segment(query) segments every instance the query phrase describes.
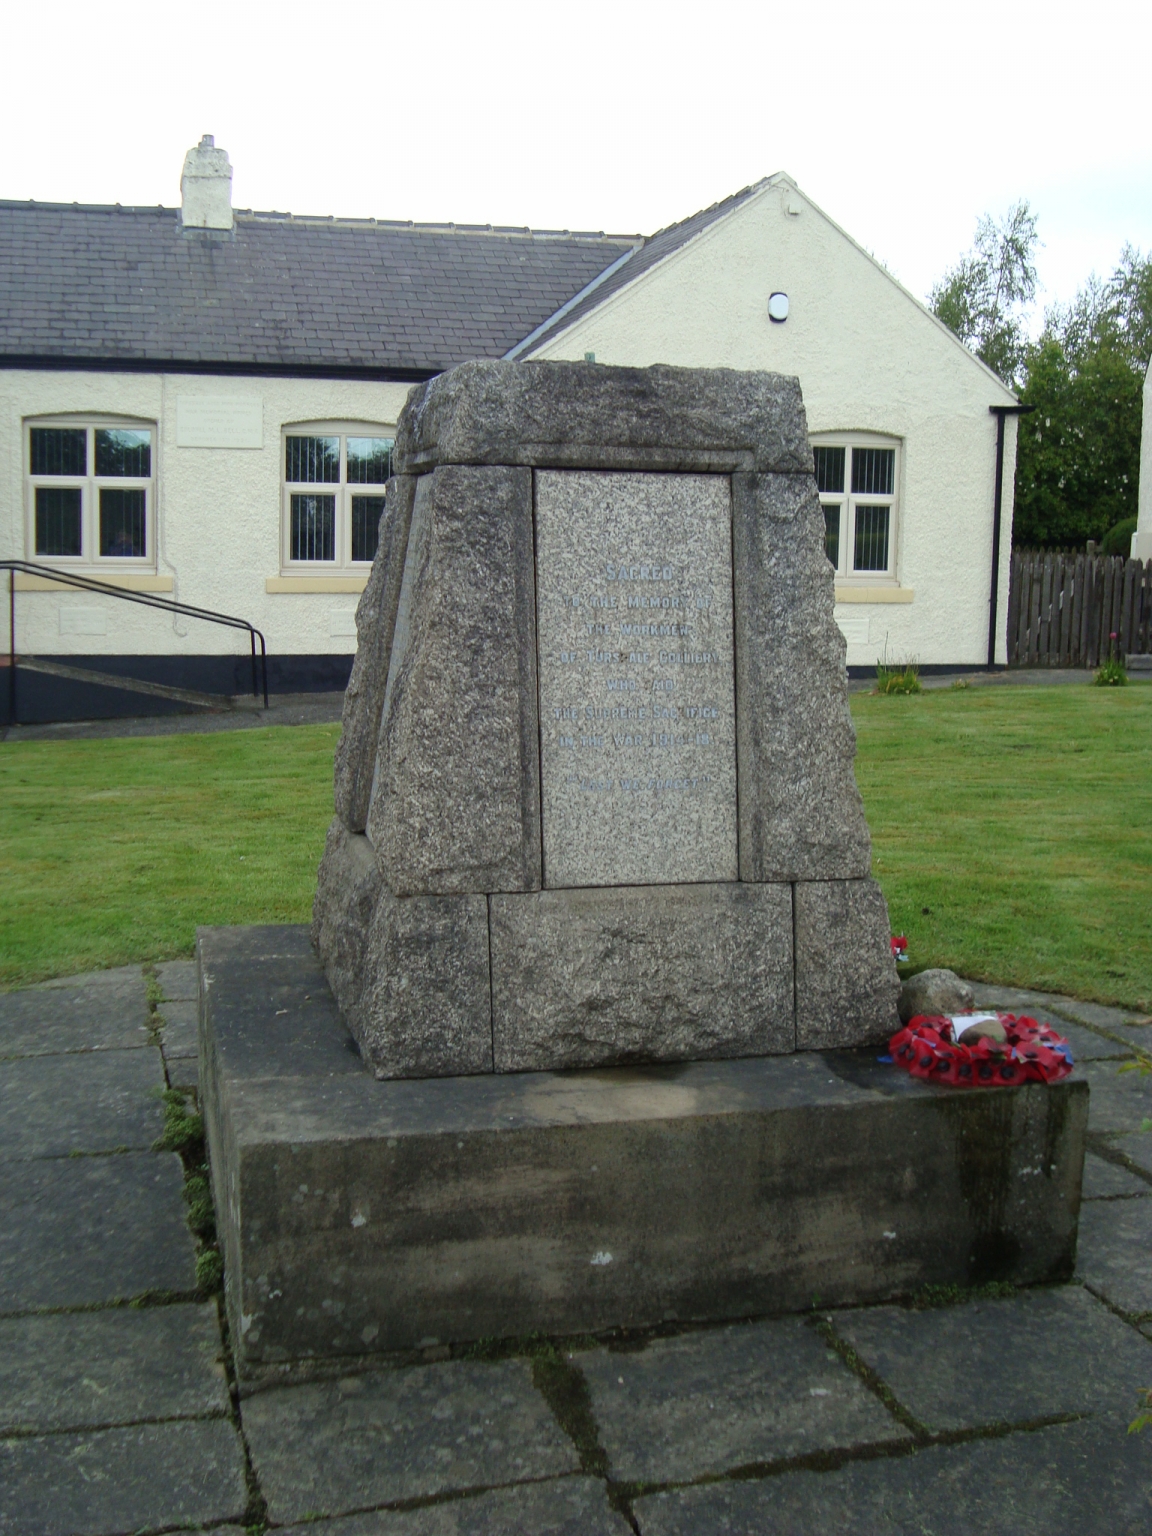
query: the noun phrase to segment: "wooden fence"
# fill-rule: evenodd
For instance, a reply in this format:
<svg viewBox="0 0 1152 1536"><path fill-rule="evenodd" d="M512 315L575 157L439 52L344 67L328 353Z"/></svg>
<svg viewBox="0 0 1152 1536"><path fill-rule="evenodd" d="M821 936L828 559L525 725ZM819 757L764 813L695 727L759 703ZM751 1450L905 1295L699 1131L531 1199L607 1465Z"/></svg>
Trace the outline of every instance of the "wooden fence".
<svg viewBox="0 0 1152 1536"><path fill-rule="evenodd" d="M1152 562L1084 553L1013 550L1008 609L1007 645L1009 665L1095 668L1108 657L1111 635L1117 655L1142 654L1152 651Z"/></svg>

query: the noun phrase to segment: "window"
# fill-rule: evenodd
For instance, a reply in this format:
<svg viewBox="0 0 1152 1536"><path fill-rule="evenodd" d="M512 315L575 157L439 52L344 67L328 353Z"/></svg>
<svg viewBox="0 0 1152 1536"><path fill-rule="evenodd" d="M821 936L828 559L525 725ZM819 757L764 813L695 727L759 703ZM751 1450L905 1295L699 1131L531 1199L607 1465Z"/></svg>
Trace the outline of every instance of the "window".
<svg viewBox="0 0 1152 1536"><path fill-rule="evenodd" d="M368 564L375 558L385 486L391 472L392 439L381 428L325 426L287 431L284 438L284 563L289 566L322 565L329 568Z"/></svg>
<svg viewBox="0 0 1152 1536"><path fill-rule="evenodd" d="M825 521L825 549L838 575L846 579L870 581L895 579L896 447L861 437L839 442L814 442L815 475Z"/></svg>
<svg viewBox="0 0 1152 1536"><path fill-rule="evenodd" d="M153 426L57 421L27 424L28 544L31 558L51 562L152 565Z"/></svg>

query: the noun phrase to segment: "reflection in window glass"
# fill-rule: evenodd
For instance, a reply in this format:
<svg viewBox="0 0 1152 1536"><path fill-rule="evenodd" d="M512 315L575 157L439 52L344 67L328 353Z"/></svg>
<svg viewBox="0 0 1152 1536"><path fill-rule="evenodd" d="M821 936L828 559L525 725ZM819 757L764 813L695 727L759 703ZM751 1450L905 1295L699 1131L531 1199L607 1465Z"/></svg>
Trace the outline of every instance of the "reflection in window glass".
<svg viewBox="0 0 1152 1536"><path fill-rule="evenodd" d="M351 484L384 484L390 476L392 440L384 438L351 437L347 437L347 481Z"/></svg>
<svg viewBox="0 0 1152 1536"><path fill-rule="evenodd" d="M815 472L818 490L822 493L839 494L844 491L845 465L845 447L816 446L814 450Z"/></svg>
<svg viewBox="0 0 1152 1536"><path fill-rule="evenodd" d="M856 508L855 527L854 570L886 572L889 562L889 532L890 510L888 506L858 504Z"/></svg>
<svg viewBox="0 0 1152 1536"><path fill-rule="evenodd" d="M81 553L81 489L77 487L37 487L35 494L35 554L54 557L79 557Z"/></svg>
<svg viewBox="0 0 1152 1536"><path fill-rule="evenodd" d="M32 428L30 432L31 444L31 474L36 475L84 476L87 472L87 430L83 428Z"/></svg>
<svg viewBox="0 0 1152 1536"><path fill-rule="evenodd" d="M335 559L335 496L293 494L290 499L290 559L302 561L331 561Z"/></svg>
<svg viewBox="0 0 1152 1536"><path fill-rule="evenodd" d="M95 429L95 472L98 477L149 478L151 473L151 434L148 430Z"/></svg>
<svg viewBox="0 0 1152 1536"><path fill-rule="evenodd" d="M116 558L143 558L145 554L145 493L143 489L121 489L101 488L99 494L99 548L101 556Z"/></svg>
<svg viewBox="0 0 1152 1536"><path fill-rule="evenodd" d="M378 547L380 518L384 507L384 498L377 496L352 496L351 501L352 525L351 530L352 541L351 559L355 562L371 562L375 557Z"/></svg>
<svg viewBox="0 0 1152 1536"><path fill-rule="evenodd" d="M852 458L852 493L873 496L891 495L893 491L895 453L893 449L879 448L854 448Z"/></svg>
<svg viewBox="0 0 1152 1536"><path fill-rule="evenodd" d="M285 478L290 483L339 483L340 477L339 437L288 436L286 440L286 461Z"/></svg>
<svg viewBox="0 0 1152 1536"><path fill-rule="evenodd" d="M838 566L839 560L840 520L841 510L838 505L824 505L823 509L825 521L825 544L827 557L834 567Z"/></svg>

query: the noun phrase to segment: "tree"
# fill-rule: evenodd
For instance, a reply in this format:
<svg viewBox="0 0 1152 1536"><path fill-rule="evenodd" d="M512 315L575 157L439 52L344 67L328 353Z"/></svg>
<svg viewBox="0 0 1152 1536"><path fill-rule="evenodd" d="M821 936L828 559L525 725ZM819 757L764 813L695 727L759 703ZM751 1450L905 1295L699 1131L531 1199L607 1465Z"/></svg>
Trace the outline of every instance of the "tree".
<svg viewBox="0 0 1152 1536"><path fill-rule="evenodd" d="M999 222L987 214L979 220L972 249L950 269L932 291L929 302L934 313L1010 386L1017 379L1027 351L1023 312L1035 296L1037 280L1034 257L1038 242L1036 218L1026 200L1020 199Z"/></svg>
<svg viewBox="0 0 1152 1536"><path fill-rule="evenodd" d="M1106 282L1092 276L1070 304L1049 309L1041 337L1026 350L1021 400L1037 409L1021 420L1018 441L1014 544L1030 547L1071 547L1102 538L1118 523L1136 515L1144 376L1152 349L1152 259L1127 246L1114 273Z"/></svg>

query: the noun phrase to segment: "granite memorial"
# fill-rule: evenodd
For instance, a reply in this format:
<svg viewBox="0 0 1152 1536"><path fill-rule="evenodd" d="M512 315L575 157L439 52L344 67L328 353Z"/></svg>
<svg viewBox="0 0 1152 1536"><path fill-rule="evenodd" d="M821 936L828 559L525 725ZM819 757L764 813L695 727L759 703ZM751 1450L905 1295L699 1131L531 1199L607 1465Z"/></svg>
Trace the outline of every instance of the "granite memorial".
<svg viewBox="0 0 1152 1536"><path fill-rule="evenodd" d="M371 1069L383 1079L766 1055L881 1040L899 1025L885 901L870 875L870 841L855 777L844 658L799 385L793 378L723 370L625 369L586 363L468 363L414 391L400 421L378 552L358 614L359 639L336 766L336 811L319 876L313 935L334 993Z"/></svg>
<svg viewBox="0 0 1152 1536"><path fill-rule="evenodd" d="M414 390L400 421L375 561L357 615L359 639L335 767L335 810L320 870L312 925L200 930L200 1083L236 1365L245 1376L301 1359L435 1349L479 1338L661 1325L880 1299L934 1285L1066 1279L1074 1262L1087 1104L1083 1079L970 1093L922 1082L878 1062L875 1046L897 1028L898 983L853 765L855 742L803 407L797 381L766 374L549 363L471 362Z"/></svg>

